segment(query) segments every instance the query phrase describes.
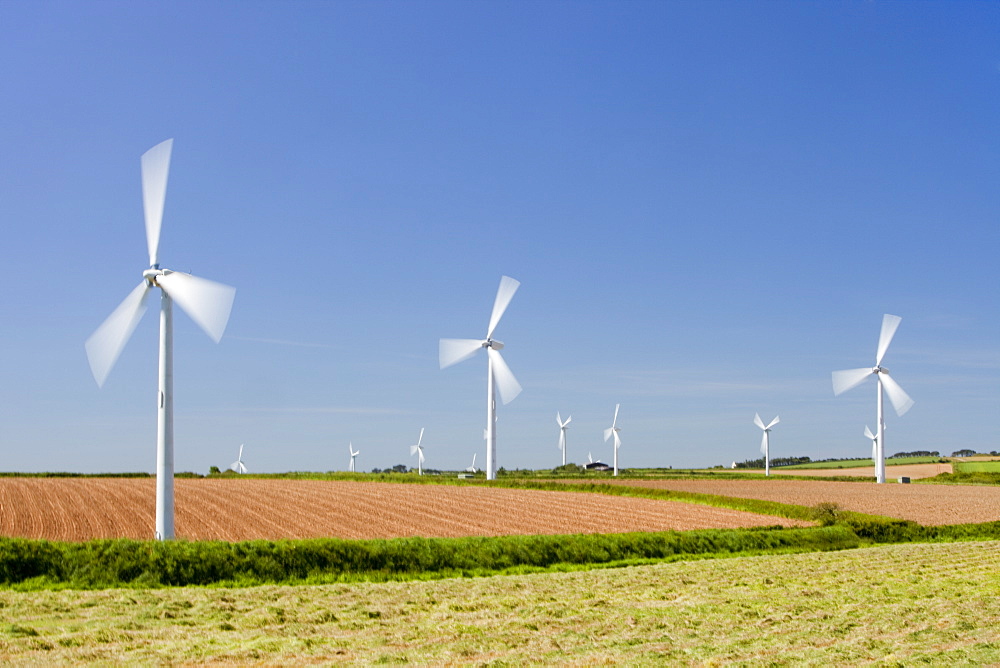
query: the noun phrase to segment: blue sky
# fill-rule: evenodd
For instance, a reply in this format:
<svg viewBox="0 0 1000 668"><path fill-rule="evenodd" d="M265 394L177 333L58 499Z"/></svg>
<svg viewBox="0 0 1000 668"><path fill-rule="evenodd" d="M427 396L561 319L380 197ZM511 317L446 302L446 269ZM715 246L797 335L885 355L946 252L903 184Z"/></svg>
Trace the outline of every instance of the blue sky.
<svg viewBox="0 0 1000 668"><path fill-rule="evenodd" d="M154 470L157 319L150 310L101 390L90 375L82 343L138 281L147 265L138 157L163 139L175 138L160 247L161 264L238 287L227 335L216 345L183 314L175 317L176 469L202 472L234 461L241 442L251 471L345 470L353 441L360 471L416 463L407 450L423 427L428 468L464 468L484 446L486 356L438 370L438 339L483 337L501 275L523 283L495 333L524 392L498 411L498 465L537 469L559 464L557 411L570 416L569 460L612 459L601 433L621 402L622 466L708 466L757 457L760 435L752 416L782 417L771 438L772 456L861 457L871 451L862 429L875 424L874 381L834 398L829 372L872 364L883 312L904 318L883 363L917 403L903 418L889 412L886 451L1000 449L1000 271L1000 5L995 3L795 2L46 2L0 0L0 225L0 470L143 471Z"/></svg>

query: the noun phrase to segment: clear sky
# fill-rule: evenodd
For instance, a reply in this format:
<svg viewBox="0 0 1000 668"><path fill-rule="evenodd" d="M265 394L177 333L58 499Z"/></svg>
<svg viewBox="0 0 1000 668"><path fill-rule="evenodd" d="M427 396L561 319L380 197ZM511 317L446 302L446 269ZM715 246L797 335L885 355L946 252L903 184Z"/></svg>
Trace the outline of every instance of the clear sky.
<svg viewBox="0 0 1000 668"><path fill-rule="evenodd" d="M154 303L101 390L90 374L83 342L137 283L147 266L139 167L140 154L166 138L175 138L160 248L161 264L238 287L227 334L216 345L181 312L175 316L176 470L201 472L233 462L242 442L250 471L347 470L349 441L359 450L358 470L417 464L408 450L424 427L425 467L456 469L484 459L486 356L440 371L437 339L483 337L501 275L523 283L495 333L524 392L498 411L498 466L540 468L559 465L557 412L574 417L568 433L569 461L612 458L602 433L621 402L622 466L709 466L756 458L761 437L752 416L782 417L771 438L772 456L867 457L866 424L875 427L875 381L834 398L830 371L872 365L883 312L904 319L883 363L917 403L902 418L888 411L887 452L1000 448L1000 2L68 2L0 0L0 470L154 471L157 323Z"/></svg>

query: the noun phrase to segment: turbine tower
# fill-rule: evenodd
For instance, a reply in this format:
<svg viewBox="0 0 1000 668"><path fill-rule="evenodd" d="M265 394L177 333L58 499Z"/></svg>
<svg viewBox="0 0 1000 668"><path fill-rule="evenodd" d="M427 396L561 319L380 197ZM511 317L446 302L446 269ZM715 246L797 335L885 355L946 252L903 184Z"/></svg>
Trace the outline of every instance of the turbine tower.
<svg viewBox="0 0 1000 668"><path fill-rule="evenodd" d="M150 266L143 273L143 279L88 339L85 345L91 369L97 384L102 386L145 311L149 290L160 288L160 325L157 437L156 510L155 537L159 540L173 539L174 535L173 452L173 347L172 306L175 301L216 343L221 339L229 318L235 293L232 287L160 267L158 248L172 145L172 138L152 148L141 157L142 185L146 232Z"/></svg>
<svg viewBox="0 0 1000 668"><path fill-rule="evenodd" d="M885 463L883 393L883 387L898 415L901 416L915 403L889 374L889 370L881 366L882 360L901 320L897 315L884 314L876 355L875 366L832 372L833 394L838 395L859 385L870 375L875 375L877 382L877 424L875 436L876 450L875 466L877 483L885 483Z"/></svg>
<svg viewBox="0 0 1000 668"><path fill-rule="evenodd" d="M424 428L421 428L417 444L410 447L410 453L412 457L416 453L418 456L418 475L422 475L422 464L424 461L424 457L423 448L421 444L424 431Z"/></svg>
<svg viewBox="0 0 1000 668"><path fill-rule="evenodd" d="M244 474L247 473L247 469L242 461L242 456L244 448L244 444L241 444L239 451L239 455L237 460L231 464L229 468L234 471L240 474Z"/></svg>
<svg viewBox="0 0 1000 668"><path fill-rule="evenodd" d="M621 428L617 427L617 419L620 407L620 404L616 404L615 412L612 426L604 430L604 439L606 443L613 434L614 438L614 476L618 476L618 450L621 444L621 441L619 435Z"/></svg>
<svg viewBox="0 0 1000 668"><path fill-rule="evenodd" d="M439 346L439 359L441 370L471 357L481 348L485 348L488 355L487 396L487 415L486 438L487 443L486 464L486 476L489 481L496 478L496 411L495 390L499 390L504 405L513 400L521 391L521 387L500 354L504 344L492 338L494 331L520 284L517 280L504 275L501 279L485 339L441 339Z"/></svg>
<svg viewBox="0 0 1000 668"><path fill-rule="evenodd" d="M766 427L758 414L755 412L754 423L763 430L763 433L761 445L761 452L764 456L765 462L765 475L769 477L769 434L772 427L780 421L779 417L777 415Z"/></svg>
<svg viewBox="0 0 1000 668"><path fill-rule="evenodd" d="M570 415L565 422L562 421L560 413L557 410L557 423L560 427L559 448L562 452L562 465L565 466L567 462L567 458L566 445L567 447L566 433L568 426L572 419Z"/></svg>
<svg viewBox="0 0 1000 668"><path fill-rule="evenodd" d="M350 473L356 472L355 463L356 458L360 451L354 451L352 442L349 442L350 463L349 468Z"/></svg>

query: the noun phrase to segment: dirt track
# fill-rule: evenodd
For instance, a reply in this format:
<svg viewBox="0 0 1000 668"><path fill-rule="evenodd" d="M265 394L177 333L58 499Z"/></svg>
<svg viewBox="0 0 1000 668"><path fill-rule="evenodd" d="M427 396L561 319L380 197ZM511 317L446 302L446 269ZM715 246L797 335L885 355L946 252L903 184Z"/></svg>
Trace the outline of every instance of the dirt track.
<svg viewBox="0 0 1000 668"><path fill-rule="evenodd" d="M177 479L175 483L177 537L195 540L239 540L319 537L384 538L407 536L447 537L573 533L608 533L803 524L792 520L683 503L592 494L435 485L326 481L246 479ZM78 541L99 538L152 538L155 522L155 480L149 479L91 478L0 478L0 536Z"/></svg>
<svg viewBox="0 0 1000 668"><path fill-rule="evenodd" d="M813 507L820 502L833 502L848 510L912 520L927 525L977 523L1000 520L1000 487L914 484L900 484L894 481L883 484L853 482L797 481L773 477L759 480L731 480L609 481L609 483L747 498L753 498Z"/></svg>

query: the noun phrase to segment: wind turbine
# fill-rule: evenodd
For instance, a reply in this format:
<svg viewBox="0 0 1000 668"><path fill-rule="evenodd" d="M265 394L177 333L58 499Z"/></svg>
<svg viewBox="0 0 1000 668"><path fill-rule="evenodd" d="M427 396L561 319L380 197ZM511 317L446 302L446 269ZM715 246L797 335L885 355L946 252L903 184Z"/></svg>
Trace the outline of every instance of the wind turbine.
<svg viewBox="0 0 1000 668"><path fill-rule="evenodd" d="M478 471L477 470L475 466L476 457L476 453L474 453L474 455L471 466L466 468L466 471L470 473L474 474Z"/></svg>
<svg viewBox="0 0 1000 668"><path fill-rule="evenodd" d="M757 426L763 430L763 434L761 444L761 452L764 456L765 462L765 475L769 477L769 434L772 427L780 421L780 419L777 415L769 424L765 426L758 413L755 413L754 422Z"/></svg>
<svg viewBox="0 0 1000 668"><path fill-rule="evenodd" d="M360 451L354 451L352 442L349 442L350 464L349 472L356 472L355 465L355 460Z"/></svg>
<svg viewBox="0 0 1000 668"><path fill-rule="evenodd" d="M145 311L148 294L153 287L161 289L158 395L156 501L155 537L160 540L172 539L174 535L173 452L173 301L177 303L216 343L221 339L229 318L236 289L229 286L160 267L158 249L172 143L171 138L148 150L141 158L142 183L146 233L150 267L143 272L143 279L87 340L85 346L92 372L98 385L102 386Z"/></svg>
<svg viewBox="0 0 1000 668"><path fill-rule="evenodd" d="M566 448L567 444L566 437L566 430L568 429L568 425L571 421L573 417L569 416L565 422L562 421L560 413L557 410L557 423L560 428L559 447L562 452L562 465L565 466L567 462L567 457Z"/></svg>
<svg viewBox="0 0 1000 668"><path fill-rule="evenodd" d="M618 450L621 444L621 440L619 436L621 428L617 427L617 419L620 407L617 403L612 426L604 430L604 439L606 443L613 434L614 438L614 476L618 476Z"/></svg>
<svg viewBox="0 0 1000 668"><path fill-rule="evenodd" d="M416 453L418 456L418 475L422 475L422 465L424 458L423 448L421 444L424 431L424 428L421 428L417 444L410 447L410 453L412 457Z"/></svg>
<svg viewBox="0 0 1000 668"><path fill-rule="evenodd" d="M238 459L230 465L230 469L240 474L244 474L247 473L247 469L242 461L242 457L244 446L244 444L241 444Z"/></svg>
<svg viewBox="0 0 1000 668"><path fill-rule="evenodd" d="M864 434L872 443L872 456L873 462L877 461L877 449L878 439L876 435L871 432L870 428L866 424Z"/></svg>
<svg viewBox="0 0 1000 668"><path fill-rule="evenodd" d="M877 380L877 426L875 436L877 442L875 464L877 483L885 483L885 464L883 394L883 387L898 415L903 415L914 403L907 393L890 377L888 369L881 366L881 362L901 320L899 316L884 314L876 355L875 367L835 371L831 374L834 394L838 395L859 385L870 375L875 375Z"/></svg>
<svg viewBox="0 0 1000 668"><path fill-rule="evenodd" d="M485 339L440 339L439 354L440 368L443 369L472 357L481 348L486 348L488 356L487 398L487 415L486 438L487 443L486 464L486 476L488 480L495 479L496 469L496 411L495 390L498 389L504 404L510 403L521 391L521 387L498 351L504 347L503 343L492 338L494 331L520 284L517 280L502 275Z"/></svg>

